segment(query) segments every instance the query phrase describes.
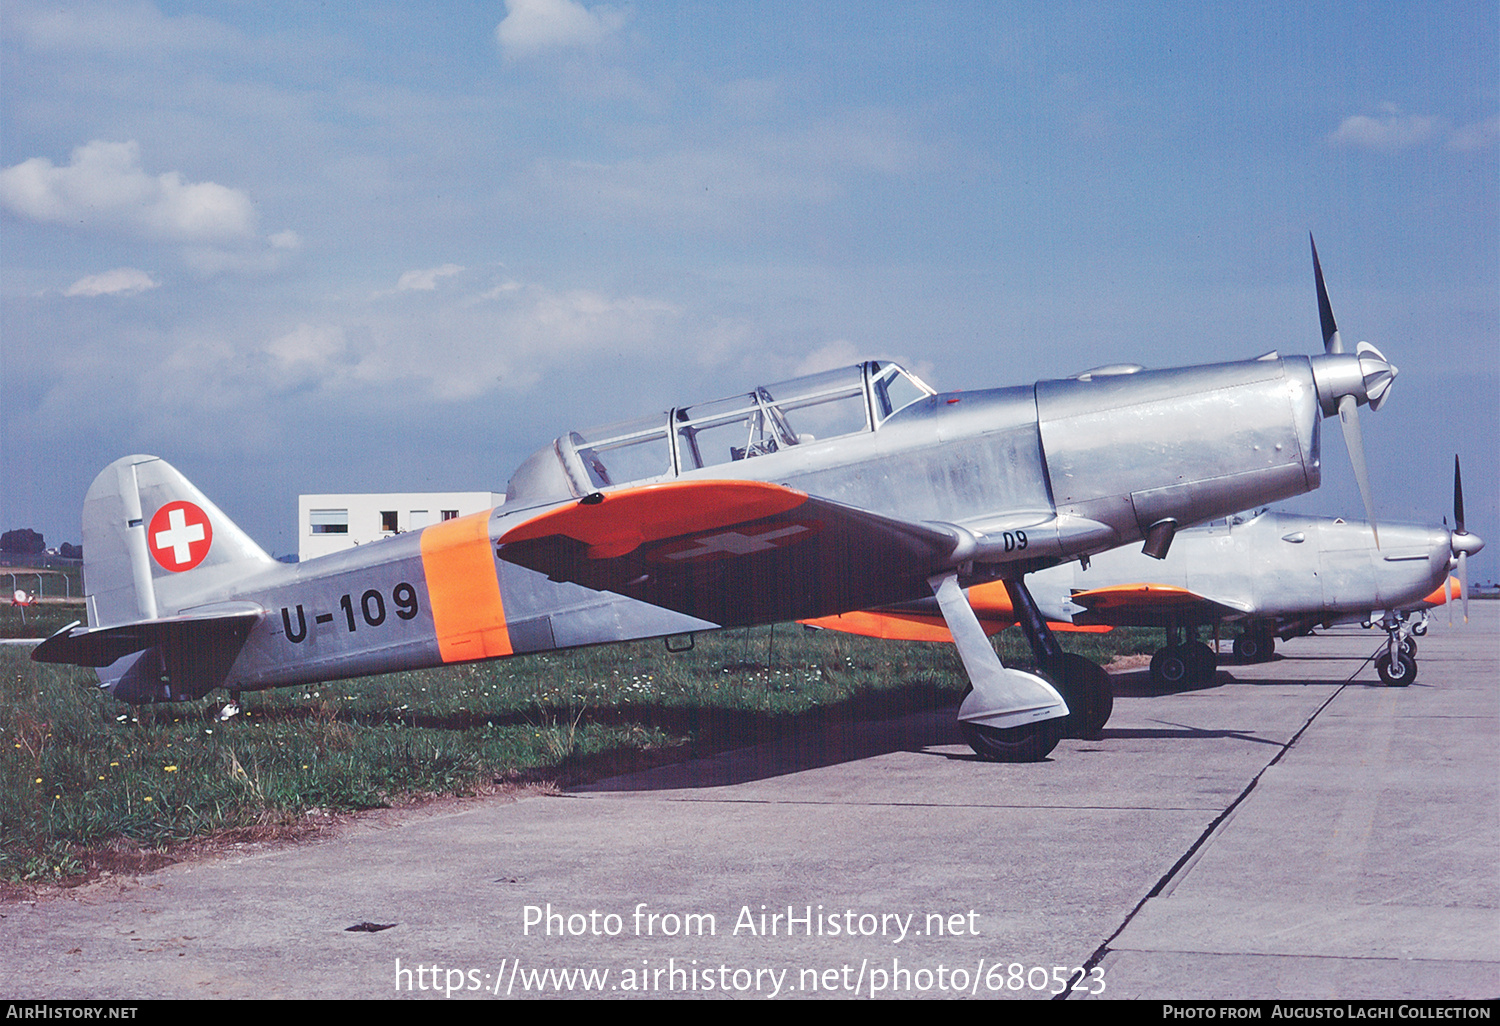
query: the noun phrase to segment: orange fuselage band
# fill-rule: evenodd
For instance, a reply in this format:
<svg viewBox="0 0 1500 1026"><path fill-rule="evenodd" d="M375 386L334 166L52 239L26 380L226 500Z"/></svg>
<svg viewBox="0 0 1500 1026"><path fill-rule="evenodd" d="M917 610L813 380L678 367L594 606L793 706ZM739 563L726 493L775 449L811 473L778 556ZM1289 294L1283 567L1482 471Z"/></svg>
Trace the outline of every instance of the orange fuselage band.
<svg viewBox="0 0 1500 1026"><path fill-rule="evenodd" d="M444 663L512 655L513 651L506 624L496 566L490 544L489 526L490 510L426 527L421 536L421 554L439 652Z"/></svg>

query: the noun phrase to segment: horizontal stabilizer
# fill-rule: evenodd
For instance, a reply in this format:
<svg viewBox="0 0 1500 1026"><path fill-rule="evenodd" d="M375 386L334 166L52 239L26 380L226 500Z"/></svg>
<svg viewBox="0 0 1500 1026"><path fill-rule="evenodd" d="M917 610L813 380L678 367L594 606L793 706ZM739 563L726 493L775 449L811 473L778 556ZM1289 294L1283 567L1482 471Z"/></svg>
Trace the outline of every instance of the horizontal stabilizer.
<svg viewBox="0 0 1500 1026"><path fill-rule="evenodd" d="M101 628L80 628L75 624L64 628L35 647L30 657L35 661L112 669L100 673L104 685L120 699L137 704L160 700L198 699L225 679L244 645L251 630L265 614L257 607L234 611L220 610L212 614L171 617ZM154 671L148 675L141 668L149 663Z"/></svg>

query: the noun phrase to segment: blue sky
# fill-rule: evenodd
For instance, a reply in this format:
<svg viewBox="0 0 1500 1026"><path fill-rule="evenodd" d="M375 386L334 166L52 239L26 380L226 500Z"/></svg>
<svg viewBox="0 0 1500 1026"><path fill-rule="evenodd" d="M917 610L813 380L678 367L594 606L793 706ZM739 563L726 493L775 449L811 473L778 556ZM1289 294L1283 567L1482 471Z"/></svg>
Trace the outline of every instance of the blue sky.
<svg viewBox="0 0 1500 1026"><path fill-rule="evenodd" d="M58 3L6 0L0 14L0 528L34 526L53 544L77 540L80 499L95 474L118 455L150 451L177 465L271 552L295 551L299 492L503 488L512 468L555 435L870 356L902 359L941 389L1015 385L1116 361L1168 366L1321 348L1306 233L1315 232L1346 344L1368 338L1402 369L1389 405L1363 420L1380 518L1434 522L1451 510L1451 454L1464 455L1470 527L1500 537L1500 17L1493 2L1400 4L598 3L552 0L428 4ZM1357 517L1363 513L1335 430L1325 445L1324 489L1287 507ZM1495 577L1486 552L1474 573Z"/></svg>

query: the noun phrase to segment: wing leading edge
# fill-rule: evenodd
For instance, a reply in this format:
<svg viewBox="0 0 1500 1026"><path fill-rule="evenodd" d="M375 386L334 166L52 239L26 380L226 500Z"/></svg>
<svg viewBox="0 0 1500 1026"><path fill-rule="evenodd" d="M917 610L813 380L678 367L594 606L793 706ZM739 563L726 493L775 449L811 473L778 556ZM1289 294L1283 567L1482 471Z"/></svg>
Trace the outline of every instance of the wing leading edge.
<svg viewBox="0 0 1500 1026"><path fill-rule="evenodd" d="M1185 620L1208 621L1241 617L1252 610L1212 599L1180 587L1148 583L1131 583L1072 593L1070 601L1085 610L1072 616L1074 624L1157 627Z"/></svg>

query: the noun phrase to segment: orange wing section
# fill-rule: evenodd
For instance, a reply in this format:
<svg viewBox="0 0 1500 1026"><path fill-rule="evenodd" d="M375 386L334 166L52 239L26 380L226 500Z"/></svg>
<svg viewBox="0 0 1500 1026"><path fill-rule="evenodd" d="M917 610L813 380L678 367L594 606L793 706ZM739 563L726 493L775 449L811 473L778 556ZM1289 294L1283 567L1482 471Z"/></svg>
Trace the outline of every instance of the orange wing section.
<svg viewBox="0 0 1500 1026"><path fill-rule="evenodd" d="M864 611L800 621L805 625L884 640L914 641L952 643L952 637L942 617L917 614ZM998 634L1012 624L981 619L981 625L987 635Z"/></svg>
<svg viewBox="0 0 1500 1026"><path fill-rule="evenodd" d="M1072 617L1076 624L1109 624L1115 626L1143 626L1168 627L1175 623L1194 622L1208 623L1225 618L1244 615L1245 610L1210 599L1181 587L1152 583L1130 583L1077 592L1071 596L1071 601L1084 609Z"/></svg>
<svg viewBox="0 0 1500 1026"><path fill-rule="evenodd" d="M512 651L488 529L490 510L425 527L420 539L423 567L440 655L444 663L510 655Z"/></svg>
<svg viewBox="0 0 1500 1026"><path fill-rule="evenodd" d="M705 531L727 524L738 524L781 514L802 505L809 496L797 490L764 482L742 481L693 481L644 486L612 494L601 494L597 502L581 501L540 515L508 531L500 540L503 545L561 535L588 545L587 559L608 559L625 555L646 543Z"/></svg>
<svg viewBox="0 0 1500 1026"><path fill-rule="evenodd" d="M941 614L901 610L860 611L833 616L801 621L811 626L880 639L952 643L952 637ZM987 635L997 635L1017 623L1009 596L1002 580L972 586L967 591L968 600ZM1053 631L1099 633L1113 630L1109 625L1079 625L1052 622L1048 625Z"/></svg>
<svg viewBox="0 0 1500 1026"><path fill-rule="evenodd" d="M1427 606L1436 606L1445 604L1449 600L1459 600L1462 596L1461 584L1458 579L1450 576L1445 583L1423 598L1422 603Z"/></svg>
<svg viewBox="0 0 1500 1026"><path fill-rule="evenodd" d="M1193 606L1203 603L1205 599L1183 588L1158 584L1128 584L1096 589L1076 593L1071 597L1074 603L1096 611L1146 607L1156 609Z"/></svg>
<svg viewBox="0 0 1500 1026"><path fill-rule="evenodd" d="M897 519L771 483L739 480L687 480L599 493L537 515L502 534L497 551L499 558L558 580L612 592L725 626L800 620L860 609L874 609L927 596L927 579L949 559L957 535L939 525Z"/></svg>

